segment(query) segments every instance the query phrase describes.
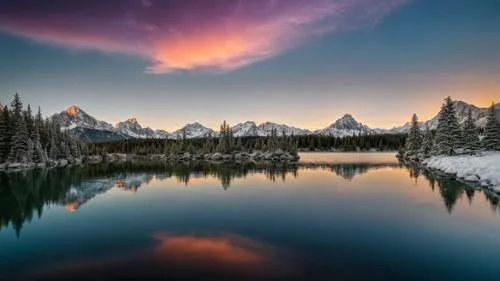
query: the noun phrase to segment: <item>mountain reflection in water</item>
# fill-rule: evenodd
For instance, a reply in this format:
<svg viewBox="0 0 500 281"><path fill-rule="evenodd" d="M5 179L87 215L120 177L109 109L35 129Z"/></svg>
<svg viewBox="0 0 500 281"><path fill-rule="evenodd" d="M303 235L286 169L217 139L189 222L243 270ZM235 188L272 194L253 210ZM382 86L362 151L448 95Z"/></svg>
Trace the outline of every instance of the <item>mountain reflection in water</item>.
<svg viewBox="0 0 500 281"><path fill-rule="evenodd" d="M103 194L113 189L135 192L144 185L154 181L162 181L173 178L189 187L192 181L214 179L220 181L221 187L225 190L230 188L232 181L245 178L251 174L262 174L272 182L281 181L285 182L288 178L298 178L302 171L317 170L331 171L335 175L349 181L372 170L387 168L408 170L408 176L416 180L425 180L432 190L438 189L447 210L450 214L457 200L465 195L471 203L475 193L482 193L490 203L492 210L498 210L499 195L486 191L477 191L458 181L438 175L414 166L406 166L401 163L393 162L381 163L349 163L345 164L311 163L288 164L278 163L272 164L266 163L228 164L200 163L192 165L174 165L162 163L137 163L107 164L61 169L45 169L5 173L0 173L0 232L4 228L11 226L19 236L24 223L32 220L36 216L41 218L45 206L52 205L64 205L68 211L74 212L98 195Z"/></svg>

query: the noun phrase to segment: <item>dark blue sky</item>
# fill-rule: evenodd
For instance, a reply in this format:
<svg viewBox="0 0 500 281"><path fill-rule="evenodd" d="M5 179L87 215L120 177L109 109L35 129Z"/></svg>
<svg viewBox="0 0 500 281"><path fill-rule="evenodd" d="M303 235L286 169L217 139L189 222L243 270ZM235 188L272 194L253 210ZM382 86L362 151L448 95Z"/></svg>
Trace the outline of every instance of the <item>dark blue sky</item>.
<svg viewBox="0 0 500 281"><path fill-rule="evenodd" d="M4 1L0 5L0 101L7 103L15 92L20 93L26 103L42 106L45 114L52 114L75 104L96 117L113 123L136 116L143 125L171 130L195 120L215 129L224 118L232 124L248 120L259 122L268 120L311 129L324 127L347 112L368 126L389 128L406 122L414 111L423 119L430 118L437 112L444 97L448 95L481 106L500 100L500 0L380 0L314 0L310 2L258 0L254 2L238 1L214 1L214 7L194 1L184 4L180 1L110 1L100 10L57 5L55 1ZM74 1L84 3L103 4L96 1Z"/></svg>

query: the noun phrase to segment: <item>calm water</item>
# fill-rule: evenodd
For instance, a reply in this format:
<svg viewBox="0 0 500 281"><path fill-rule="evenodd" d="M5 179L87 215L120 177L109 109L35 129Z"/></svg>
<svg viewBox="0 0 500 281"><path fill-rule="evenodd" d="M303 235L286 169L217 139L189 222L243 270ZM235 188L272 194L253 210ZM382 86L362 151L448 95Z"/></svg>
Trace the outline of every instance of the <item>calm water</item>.
<svg viewBox="0 0 500 281"><path fill-rule="evenodd" d="M192 280L500 280L500 217L497 196L471 189L460 183L400 165L392 153L342 154L309 153L301 155L303 163L294 166L270 165L226 166L209 164L185 167L162 165L104 165L82 168L0 174L0 279L43 280L137 279Z"/></svg>

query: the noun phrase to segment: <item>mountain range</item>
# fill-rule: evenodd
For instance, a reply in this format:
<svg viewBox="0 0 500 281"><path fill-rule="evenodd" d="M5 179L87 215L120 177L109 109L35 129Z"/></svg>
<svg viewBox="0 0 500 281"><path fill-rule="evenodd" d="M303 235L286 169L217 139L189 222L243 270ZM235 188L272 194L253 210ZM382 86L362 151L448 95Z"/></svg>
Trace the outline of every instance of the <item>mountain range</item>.
<svg viewBox="0 0 500 281"><path fill-rule="evenodd" d="M480 108L474 105L461 101L454 101L453 103L455 107L456 115L459 122L461 125L467 119L469 110L471 110L471 114L473 119L475 123L478 128L484 128L487 118L488 112L488 108ZM420 127L423 131L427 125L431 130L436 129L438 124L438 120L440 112L438 112L435 117L427 121L419 122ZM388 131L392 133L404 134L409 132L411 127L411 122L408 122L402 126L394 128ZM500 103L495 104L495 108L499 118L500 118Z"/></svg>
<svg viewBox="0 0 500 281"><path fill-rule="evenodd" d="M107 122L94 118L77 106L70 106L68 109L52 116L51 118L56 119L60 123L63 130L68 130L77 137L88 142L98 142L113 141L129 139L157 139L200 138L212 136L217 137L219 133L197 122L189 124L171 133L164 130L155 130L148 127L142 127L136 118L131 118L113 125ZM407 123L402 126L394 128L390 130L380 129L373 129L355 120L351 114L346 114L325 128L311 131L311 130L297 128L292 126L270 122L265 122L258 125L252 121L237 124L231 128L235 137L260 137L269 136L274 128L278 135L316 135L342 137L364 134L373 134L392 133L396 134L407 133L411 127L411 123ZM484 127L486 120L487 112L487 108L479 108L461 101L455 101L456 112L460 123L464 122L470 108L477 126ZM435 117L420 124L423 128L427 125L432 129L436 129L438 115ZM500 104L497 104L498 112L500 112Z"/></svg>

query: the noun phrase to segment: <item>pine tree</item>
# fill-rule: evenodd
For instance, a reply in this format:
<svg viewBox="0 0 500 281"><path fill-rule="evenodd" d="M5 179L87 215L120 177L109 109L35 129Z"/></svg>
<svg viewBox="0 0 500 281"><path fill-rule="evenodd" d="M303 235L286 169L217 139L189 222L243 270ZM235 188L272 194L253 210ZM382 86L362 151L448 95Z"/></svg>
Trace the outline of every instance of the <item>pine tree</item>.
<svg viewBox="0 0 500 281"><path fill-rule="evenodd" d="M71 152L70 146L67 141L63 141L61 144L61 146L63 150L63 157L61 158L68 160L69 162L73 162L73 158Z"/></svg>
<svg viewBox="0 0 500 281"><path fill-rule="evenodd" d="M428 157L431 153L434 141L433 135L431 130L430 130L428 125L427 124L423 135L423 141L422 146L420 151L423 155L424 157Z"/></svg>
<svg viewBox="0 0 500 281"><path fill-rule="evenodd" d="M85 162L88 157L89 155L89 149L87 144L83 142L80 143L81 153L82 157Z"/></svg>
<svg viewBox="0 0 500 281"><path fill-rule="evenodd" d="M481 147L480 146L478 131L475 125L474 121L472 117L472 113L471 109L469 109L468 114L468 116L463 125L463 132L464 148L471 151L477 150Z"/></svg>
<svg viewBox="0 0 500 281"><path fill-rule="evenodd" d="M58 160L59 153L59 149L57 145L55 140L55 136L52 134L50 139L49 150L49 155L50 159L54 160Z"/></svg>
<svg viewBox="0 0 500 281"><path fill-rule="evenodd" d="M8 133L9 127L8 129L9 121L9 112L7 107L0 104L0 163L3 163L6 159L8 155L9 152L10 140L8 137Z"/></svg>
<svg viewBox="0 0 500 281"><path fill-rule="evenodd" d="M438 118L438 124L436 132L435 141L432 153L437 155L441 154L450 155L454 155L459 147L460 148L462 140L462 133L456 117L454 105L450 97L447 97L443 105Z"/></svg>
<svg viewBox="0 0 500 281"><path fill-rule="evenodd" d="M33 162L37 164L46 162L47 158L46 154L40 142L40 137L38 125L36 122L35 125L31 138L33 142L34 147L33 152Z"/></svg>
<svg viewBox="0 0 500 281"><path fill-rule="evenodd" d="M26 156L26 163L33 163L34 149L34 145L33 141L29 138L28 137L28 142Z"/></svg>
<svg viewBox="0 0 500 281"><path fill-rule="evenodd" d="M497 115L494 103L493 102L490 108L489 107L487 119L484 132L485 136L482 143L484 148L488 150L500 150L500 122Z"/></svg>
<svg viewBox="0 0 500 281"><path fill-rule="evenodd" d="M25 121L22 118L16 121L17 125L16 132L11 141L11 147L9 155L9 160L8 158L9 163L27 163L28 159L28 140L29 140Z"/></svg>
<svg viewBox="0 0 500 281"><path fill-rule="evenodd" d="M13 118L14 122L17 122L22 119L23 109L23 104L21 100L19 95L16 93L14 96L13 100L11 102L12 120Z"/></svg>
<svg viewBox="0 0 500 281"><path fill-rule="evenodd" d="M40 144L44 147L48 146L49 142L48 135L48 127L46 123L43 119L40 106L38 109L36 116L35 114L35 127L37 127L40 140Z"/></svg>
<svg viewBox="0 0 500 281"><path fill-rule="evenodd" d="M225 146L226 148L226 144L227 138L225 137L226 131L226 121L224 120L220 127L219 135L219 139L218 150L222 152L224 152Z"/></svg>
<svg viewBox="0 0 500 281"><path fill-rule="evenodd" d="M420 129L418 122L418 118L416 114L413 114L412 119L412 126L408 135L408 137L406 141L406 151L405 155L408 157L409 156L414 156L418 153L421 148L422 144L422 137Z"/></svg>
<svg viewBox="0 0 500 281"><path fill-rule="evenodd" d="M281 149L285 151L288 150L288 140L285 129L283 129L282 132L281 139L281 143L280 145Z"/></svg>
<svg viewBox="0 0 500 281"><path fill-rule="evenodd" d="M28 103L27 109L23 112L23 117L26 123L28 135L31 136L31 135L33 131L34 123L34 119L32 113L31 107Z"/></svg>
<svg viewBox="0 0 500 281"><path fill-rule="evenodd" d="M224 153L229 153L231 152L233 147L234 147L234 141L232 133L230 127L224 119L223 123L220 128L220 132L218 150Z"/></svg>
<svg viewBox="0 0 500 281"><path fill-rule="evenodd" d="M77 144L77 141L73 139L70 139L70 144L71 156L76 159L82 158L81 157L81 152Z"/></svg>

